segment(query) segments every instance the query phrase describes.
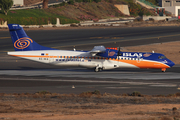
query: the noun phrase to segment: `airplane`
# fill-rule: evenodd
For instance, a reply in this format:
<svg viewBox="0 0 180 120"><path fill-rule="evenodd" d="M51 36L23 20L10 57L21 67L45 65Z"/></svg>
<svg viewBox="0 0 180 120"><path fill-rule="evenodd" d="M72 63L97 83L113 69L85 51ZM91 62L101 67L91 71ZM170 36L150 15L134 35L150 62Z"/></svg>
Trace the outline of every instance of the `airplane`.
<svg viewBox="0 0 180 120"><path fill-rule="evenodd" d="M166 68L170 68L175 65L172 61L166 58L165 55L159 53L143 52L123 52L119 50L121 49L115 48L106 48L103 46L94 46L93 50L88 51L66 50L60 50L43 46L40 45L33 40L29 37L27 35L24 30L22 26L18 24L8 24L8 26L11 37L14 47L15 51L6 53L9 55L39 62L44 63L62 66L76 66L88 68L93 68L95 72L99 72L99 71L112 69L119 68L133 68L154 69L161 69L162 72L166 72Z"/></svg>

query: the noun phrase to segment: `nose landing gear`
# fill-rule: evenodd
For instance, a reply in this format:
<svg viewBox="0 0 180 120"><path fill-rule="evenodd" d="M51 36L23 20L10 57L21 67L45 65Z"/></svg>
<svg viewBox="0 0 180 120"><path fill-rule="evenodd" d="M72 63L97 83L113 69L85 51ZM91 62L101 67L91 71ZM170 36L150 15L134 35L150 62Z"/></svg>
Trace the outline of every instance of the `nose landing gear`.
<svg viewBox="0 0 180 120"><path fill-rule="evenodd" d="M166 71L166 68L162 68L161 71L164 72Z"/></svg>

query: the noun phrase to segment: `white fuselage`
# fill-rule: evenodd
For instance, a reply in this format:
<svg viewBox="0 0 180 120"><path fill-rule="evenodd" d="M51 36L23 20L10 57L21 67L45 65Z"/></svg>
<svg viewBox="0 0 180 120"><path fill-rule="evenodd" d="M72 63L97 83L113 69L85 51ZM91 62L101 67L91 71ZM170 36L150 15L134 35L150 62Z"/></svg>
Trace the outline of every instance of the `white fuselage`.
<svg viewBox="0 0 180 120"><path fill-rule="evenodd" d="M123 62L118 61L115 59L111 59L100 57L94 57L90 52L80 51L76 51L58 50L37 50L35 51L24 51L8 52L8 55L14 56L31 60L44 63L48 63L56 65L65 66L79 66L89 68L101 67L104 69L111 69L123 67L132 68L138 68L137 66Z"/></svg>

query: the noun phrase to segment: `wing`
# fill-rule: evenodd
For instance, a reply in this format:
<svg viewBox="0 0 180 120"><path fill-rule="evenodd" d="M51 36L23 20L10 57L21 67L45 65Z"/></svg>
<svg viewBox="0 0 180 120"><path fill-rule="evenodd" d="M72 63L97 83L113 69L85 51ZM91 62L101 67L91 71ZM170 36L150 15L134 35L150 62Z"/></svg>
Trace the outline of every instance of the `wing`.
<svg viewBox="0 0 180 120"><path fill-rule="evenodd" d="M94 48L90 51L89 51L92 55L93 56L94 56L99 53L103 53L106 52L106 48L103 46L94 46Z"/></svg>

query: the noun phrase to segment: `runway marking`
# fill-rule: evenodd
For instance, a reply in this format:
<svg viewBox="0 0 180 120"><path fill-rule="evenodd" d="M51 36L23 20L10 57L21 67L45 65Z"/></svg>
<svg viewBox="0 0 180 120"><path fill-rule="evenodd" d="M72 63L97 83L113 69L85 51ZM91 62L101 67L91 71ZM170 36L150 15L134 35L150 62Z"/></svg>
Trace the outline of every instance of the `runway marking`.
<svg viewBox="0 0 180 120"><path fill-rule="evenodd" d="M0 37L0 39L7 39L12 37Z"/></svg>
<svg viewBox="0 0 180 120"><path fill-rule="evenodd" d="M125 37L123 37L90 37L90 39L121 39Z"/></svg>
<svg viewBox="0 0 180 120"><path fill-rule="evenodd" d="M95 43L91 43L81 44L70 45L62 46L56 46L51 48L56 48L65 47L76 46L89 45L97 44L110 43L115 43L119 42L130 41L140 40L147 39L145 40L150 39L158 38L156 39L160 38L158 39L162 38L176 36L180 36L180 34L176 34L174 35L160 36L146 38L142 38L132 39L122 40L123 37L122 36L119 40L117 39L109 41Z"/></svg>
<svg viewBox="0 0 180 120"><path fill-rule="evenodd" d="M157 87L177 87L177 85L163 84L165 85L161 84L163 85L160 84L158 85L150 85L148 86Z"/></svg>

